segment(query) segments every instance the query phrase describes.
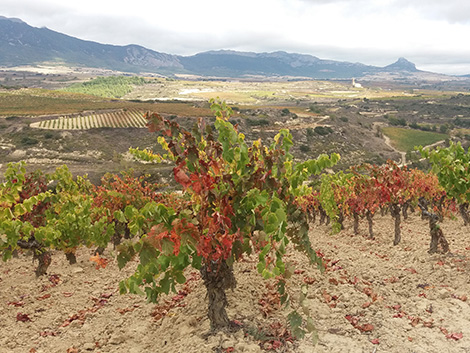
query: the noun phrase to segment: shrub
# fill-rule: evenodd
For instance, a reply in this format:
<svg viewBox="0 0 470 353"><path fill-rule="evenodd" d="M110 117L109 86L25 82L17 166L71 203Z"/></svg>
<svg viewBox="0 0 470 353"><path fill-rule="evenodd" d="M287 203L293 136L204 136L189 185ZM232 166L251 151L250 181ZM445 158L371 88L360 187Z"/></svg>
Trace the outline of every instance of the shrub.
<svg viewBox="0 0 470 353"><path fill-rule="evenodd" d="M300 144L300 148L299 146L301 152L305 153L309 153L310 151L310 147L308 145L302 144L301 146Z"/></svg>
<svg viewBox="0 0 470 353"><path fill-rule="evenodd" d="M319 135L324 136L329 134L333 132L332 128L331 127L323 126L318 126L313 130Z"/></svg>
<svg viewBox="0 0 470 353"><path fill-rule="evenodd" d="M37 143L40 141L35 138L29 137L30 136L26 136L21 139L21 144L26 146L38 144Z"/></svg>
<svg viewBox="0 0 470 353"><path fill-rule="evenodd" d="M281 115L284 116L289 115L290 113L289 109L287 108L285 108L281 110Z"/></svg>
<svg viewBox="0 0 470 353"><path fill-rule="evenodd" d="M248 125L251 126L268 126L269 124L269 120L265 119L254 119L248 118L247 121Z"/></svg>

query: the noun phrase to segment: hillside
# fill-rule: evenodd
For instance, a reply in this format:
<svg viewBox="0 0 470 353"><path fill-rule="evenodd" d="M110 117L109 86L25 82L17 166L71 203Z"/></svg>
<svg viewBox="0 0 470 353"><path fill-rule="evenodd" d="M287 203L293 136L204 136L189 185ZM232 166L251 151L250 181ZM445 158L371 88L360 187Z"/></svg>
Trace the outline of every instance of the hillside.
<svg viewBox="0 0 470 353"><path fill-rule="evenodd" d="M158 52L138 45L116 46L78 39L49 29L33 27L18 19L13 19L0 16L0 66L36 65L45 62L75 66L101 68L136 73L143 72L158 73L166 75L183 74L217 77L248 77L252 76L313 78L320 79L349 79L355 77L371 76L382 73L395 73L402 77L421 72L412 64L402 57L395 63L382 68L363 64L320 59L314 56L283 52L261 53L242 52L222 50L205 52L190 56L180 56Z"/></svg>

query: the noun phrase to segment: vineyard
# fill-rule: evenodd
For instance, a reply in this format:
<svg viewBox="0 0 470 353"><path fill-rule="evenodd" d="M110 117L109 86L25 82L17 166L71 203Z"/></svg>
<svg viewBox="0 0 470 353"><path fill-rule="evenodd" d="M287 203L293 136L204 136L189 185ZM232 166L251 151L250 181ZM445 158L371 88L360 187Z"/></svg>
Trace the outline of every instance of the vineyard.
<svg viewBox="0 0 470 353"><path fill-rule="evenodd" d="M146 126L146 121L143 116L143 112L136 110L124 110L120 111L116 111L105 113L86 115L75 117L61 117L57 119L46 120L33 123L30 126L34 128L60 130L83 130L95 128L127 128L129 127L142 128Z"/></svg>
<svg viewBox="0 0 470 353"><path fill-rule="evenodd" d="M39 330L39 337L28 346L17 336L15 342L31 352L47 351L47 342L57 342L61 335L67 338L65 350L77 353L76 342L81 350L118 352L115 347L130 341L121 351L131 351L132 343L143 342L135 351L160 348L166 352L190 350L180 335L187 334L203 352L311 351L332 352L373 350L378 347L387 352L464 352L469 346L467 290L468 245L463 233L448 226L459 215L469 224L470 156L459 144L442 149L419 151L434 166L430 173L401 167L392 162L379 166L366 164L333 174L321 172L339 162L339 154L323 155L314 160L296 162L290 152L294 140L288 130L280 130L269 146L258 140L249 145L229 120L232 110L220 101L211 104L216 118L213 128L202 120L191 132L155 113L146 115L144 121L136 119L141 113L132 111L56 120L38 128L83 129L108 126L119 127L138 122L159 135L157 140L165 153L157 155L150 150L131 149L133 156L154 163L173 162L173 177L182 192L164 192L165 185L151 184L130 174L104 176L98 187L83 177L73 177L65 165L51 174L27 173L25 163L9 164L0 189L0 252L9 266L1 280L10 283L16 272L26 270L14 264L31 253L35 264L33 286L38 293L26 295L20 290L27 284L20 282L11 294L2 294L9 307L4 310L10 324ZM85 308L68 316L62 300L76 294ZM120 316L143 321L151 315L157 324L131 330ZM60 306L60 313L51 324L43 321L41 313L55 306ZM165 340L147 341L148 332L160 332ZM143 305L133 294L143 295L155 306ZM84 288L93 288L91 302L87 306ZM112 320L105 328L93 326L106 317ZM86 339L71 332L89 330ZM204 341L200 327L210 333ZM120 330L110 333L113 321ZM368 232L364 231L361 220L366 219Z"/></svg>

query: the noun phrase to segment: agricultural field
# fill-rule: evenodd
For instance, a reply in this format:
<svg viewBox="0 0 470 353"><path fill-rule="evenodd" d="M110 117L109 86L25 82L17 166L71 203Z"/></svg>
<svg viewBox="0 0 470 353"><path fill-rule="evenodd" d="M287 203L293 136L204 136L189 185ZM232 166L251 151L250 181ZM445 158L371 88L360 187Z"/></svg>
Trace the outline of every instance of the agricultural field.
<svg viewBox="0 0 470 353"><path fill-rule="evenodd" d="M432 132L428 132L416 130L394 127L387 127L382 129L383 133L390 138L392 145L399 150L404 152L413 151L415 146L424 146L431 145L440 141L443 141L451 137L447 134Z"/></svg>
<svg viewBox="0 0 470 353"><path fill-rule="evenodd" d="M120 111L114 111L107 113L92 114L76 117L59 117L58 119L48 120L44 120L30 124L31 128L58 130L83 130L95 128L142 128L146 127L146 120L144 117L144 112L136 110L125 110Z"/></svg>

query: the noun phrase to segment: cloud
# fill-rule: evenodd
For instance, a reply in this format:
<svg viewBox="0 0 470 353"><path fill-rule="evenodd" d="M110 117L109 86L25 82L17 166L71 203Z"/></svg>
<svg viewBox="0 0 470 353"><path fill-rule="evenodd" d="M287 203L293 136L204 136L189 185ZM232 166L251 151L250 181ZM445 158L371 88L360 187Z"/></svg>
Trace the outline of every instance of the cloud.
<svg viewBox="0 0 470 353"><path fill-rule="evenodd" d="M417 0L413 1L407 0L393 0L393 6L400 9L411 9L415 11L425 18L444 21L452 23L470 24L470 2L459 0Z"/></svg>

